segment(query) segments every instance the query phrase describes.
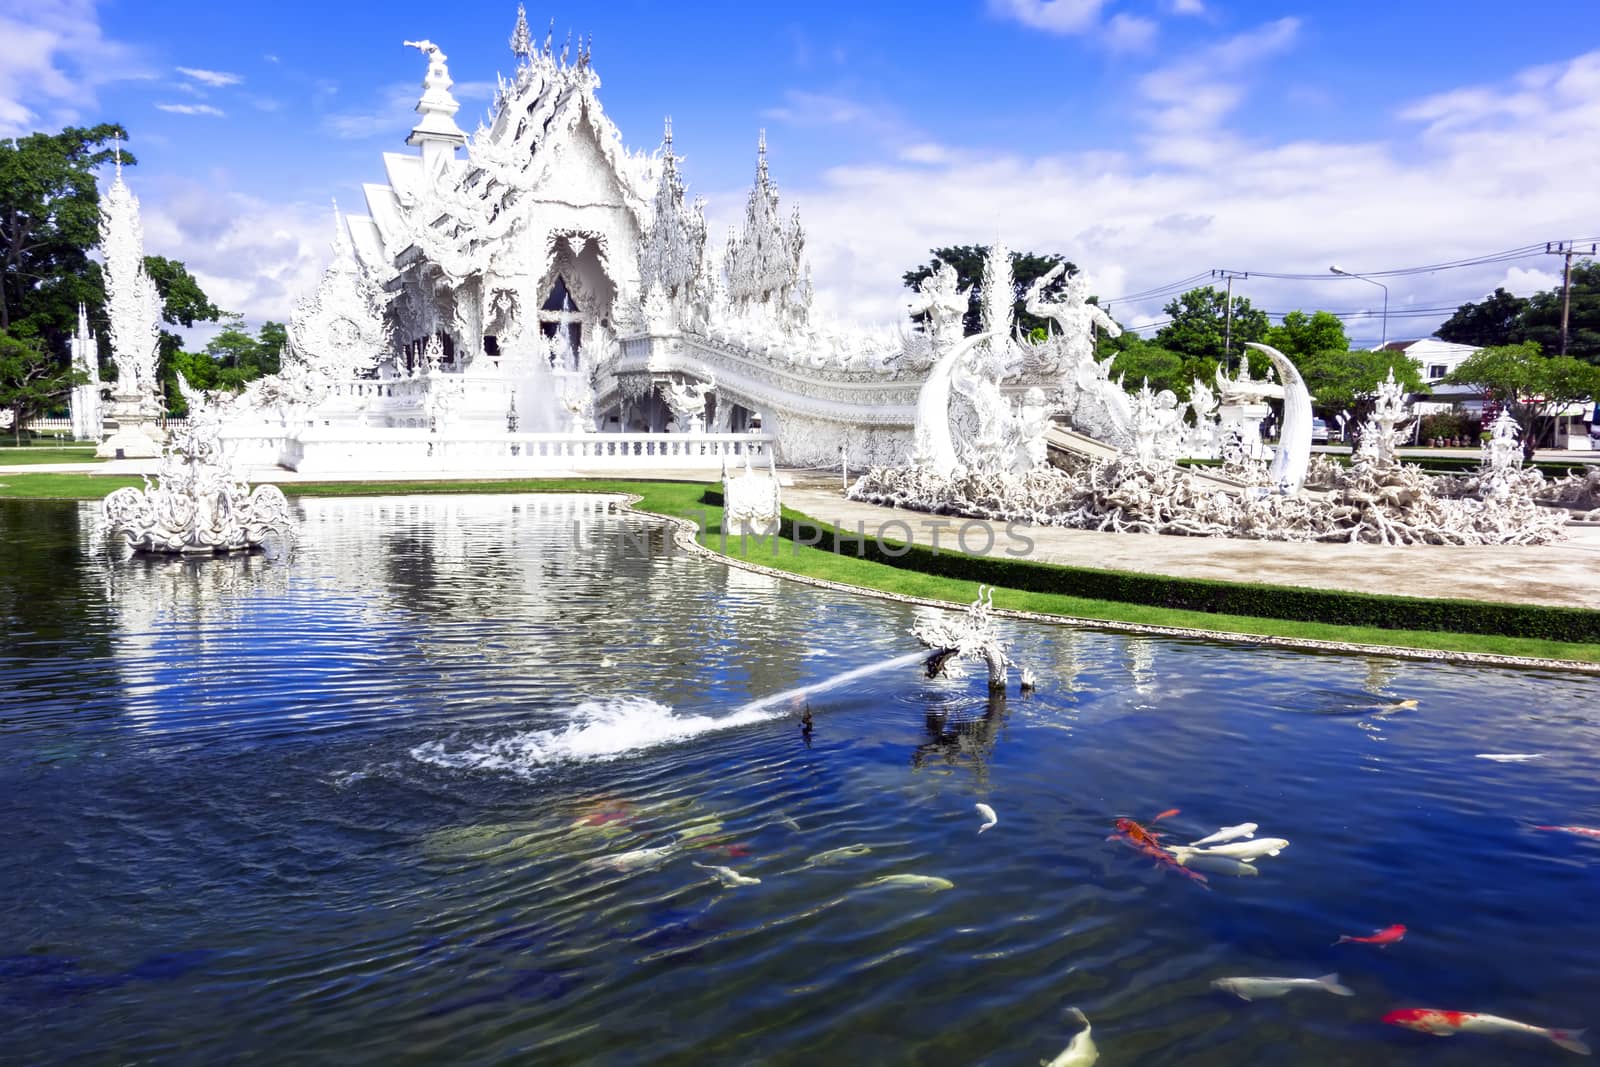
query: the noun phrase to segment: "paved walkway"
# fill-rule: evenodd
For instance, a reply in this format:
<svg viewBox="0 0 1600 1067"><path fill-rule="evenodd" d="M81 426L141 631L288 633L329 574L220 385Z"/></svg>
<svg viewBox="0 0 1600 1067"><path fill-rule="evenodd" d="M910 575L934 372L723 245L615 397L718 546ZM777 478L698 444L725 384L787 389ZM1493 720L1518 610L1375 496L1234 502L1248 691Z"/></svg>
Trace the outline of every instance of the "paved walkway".
<svg viewBox="0 0 1600 1067"><path fill-rule="evenodd" d="M1397 595L1539 604L1600 609L1600 527L1568 527L1569 541L1549 546L1423 546L1407 547L1190 538L1148 534L1117 534L1044 527L1018 527L1034 544L1024 557L1043 562L1134 572ZM937 525L940 546L959 550L957 532L965 525L968 549L980 552L992 535L996 555L1021 546L1000 524L889 508L844 499L838 472L779 471L786 505L818 520L854 529L861 522L869 537L892 521L884 537L904 542L908 527L916 544L932 545ZM261 469L249 471L250 480L275 482L492 480L498 478L575 478L575 472L481 472L469 476L419 472L340 477ZM64 472L127 476L154 471L153 460L126 460L92 464L54 464L0 467L0 475ZM636 468L587 475L596 479L715 482L713 471Z"/></svg>

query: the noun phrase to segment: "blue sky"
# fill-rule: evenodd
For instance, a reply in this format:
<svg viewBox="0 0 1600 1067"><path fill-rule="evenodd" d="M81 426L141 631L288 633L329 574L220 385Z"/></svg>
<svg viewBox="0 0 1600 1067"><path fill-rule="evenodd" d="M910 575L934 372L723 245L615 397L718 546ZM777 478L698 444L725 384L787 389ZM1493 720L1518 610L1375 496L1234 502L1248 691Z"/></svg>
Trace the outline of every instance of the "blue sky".
<svg viewBox="0 0 1600 1067"><path fill-rule="evenodd" d="M603 104L633 149L654 149L669 113L692 193L706 195L714 224L733 222L749 185L757 129L767 128L773 170L786 197L801 204L822 306L844 318L886 321L899 307L899 275L936 244L990 241L1073 257L1107 298L1150 289L1216 267L1288 273L1386 269L1451 260L1556 239L1596 236L1600 137L1600 5L1590 0L1546 0L1514 8L1472 0L1276 4L1268 0L977 0L950 4L679 4L631 2L529 8L537 37L555 16L558 45L570 30L592 35ZM12 0L0 10L0 136L112 119L126 124L141 164L128 175L146 208L147 250L187 261L219 302L256 320L285 317L326 259L328 198L359 214L361 183L382 180L379 151L402 151L425 63L401 41L429 37L446 51L467 130L486 109L496 72L508 71L515 3L239 4ZM1444 315L1401 313L1478 298L1500 283L1525 292L1551 283L1554 260L1537 257L1391 281L1389 337L1426 335ZM1377 309L1376 288L1332 277L1310 281L1251 279L1237 288L1265 308ZM1157 321L1165 294L1114 308L1125 322ZM1377 341L1377 317L1351 321L1352 337Z"/></svg>

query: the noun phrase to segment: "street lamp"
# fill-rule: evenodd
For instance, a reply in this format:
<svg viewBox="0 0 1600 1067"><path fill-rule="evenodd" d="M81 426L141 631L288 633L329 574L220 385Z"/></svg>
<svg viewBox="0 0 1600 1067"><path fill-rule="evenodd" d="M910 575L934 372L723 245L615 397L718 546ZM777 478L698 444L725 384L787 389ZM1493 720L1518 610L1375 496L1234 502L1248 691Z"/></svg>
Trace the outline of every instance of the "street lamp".
<svg viewBox="0 0 1600 1067"><path fill-rule="evenodd" d="M1386 285L1374 279L1342 269L1336 265L1332 265L1329 269L1334 274L1356 278L1378 286L1383 290L1384 296L1382 326L1382 339L1380 343L1380 349L1386 345L1387 335L1387 307L1388 293Z"/></svg>

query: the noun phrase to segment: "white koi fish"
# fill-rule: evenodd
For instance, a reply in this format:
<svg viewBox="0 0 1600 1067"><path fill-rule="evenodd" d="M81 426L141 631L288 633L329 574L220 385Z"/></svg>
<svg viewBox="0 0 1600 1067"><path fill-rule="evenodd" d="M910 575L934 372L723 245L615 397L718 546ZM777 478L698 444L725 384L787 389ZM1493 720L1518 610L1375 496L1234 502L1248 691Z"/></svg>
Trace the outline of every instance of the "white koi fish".
<svg viewBox="0 0 1600 1067"><path fill-rule="evenodd" d="M1339 975L1334 973L1315 978L1241 977L1231 977L1214 980L1211 984L1214 988L1232 993L1247 1001L1259 999L1280 997L1294 990L1319 990L1340 996L1354 996L1354 991L1339 983Z"/></svg>
<svg viewBox="0 0 1600 1067"><path fill-rule="evenodd" d="M598 857L591 861L594 865L607 867L620 871L630 871L659 865L674 853L675 849L672 845L653 848L642 848L614 855Z"/></svg>
<svg viewBox="0 0 1600 1067"><path fill-rule="evenodd" d="M1258 828L1258 823L1248 822L1236 826L1224 827L1210 835L1191 843L1190 847L1200 847L1228 842L1240 838L1252 838Z"/></svg>
<svg viewBox="0 0 1600 1067"><path fill-rule="evenodd" d="M1227 856L1209 854L1205 852L1191 852L1177 855L1176 860L1179 864L1198 871L1240 877L1257 877L1260 872L1254 864Z"/></svg>
<svg viewBox="0 0 1600 1067"><path fill-rule="evenodd" d="M895 874L881 877L867 883L863 883L862 888L889 886L919 889L929 891L940 891L954 888L954 882L941 877L912 874Z"/></svg>
<svg viewBox="0 0 1600 1067"><path fill-rule="evenodd" d="M995 811L990 805L980 802L975 804L976 811L987 820L979 827L978 832L979 834L996 825L998 820Z"/></svg>
<svg viewBox="0 0 1600 1067"><path fill-rule="evenodd" d="M1169 846L1169 850L1180 857L1191 854L1199 854L1232 858L1248 863L1253 862L1261 856L1276 856L1291 843L1287 840L1279 838L1261 838L1249 841L1240 841L1197 850L1192 846Z"/></svg>
<svg viewBox="0 0 1600 1067"><path fill-rule="evenodd" d="M1583 1055L1591 1055L1591 1049L1581 1038L1586 1031L1542 1027L1488 1014L1432 1009L1401 1009L1390 1012L1383 1017L1383 1022L1443 1037L1452 1036L1457 1033L1513 1033L1543 1037L1568 1050Z"/></svg>
<svg viewBox="0 0 1600 1067"><path fill-rule="evenodd" d="M742 875L732 868L725 866L706 865L692 860L695 867L715 872L716 877L725 887L742 887L762 884L760 878Z"/></svg>
<svg viewBox="0 0 1600 1067"><path fill-rule="evenodd" d="M1092 1027L1084 1013L1074 1006L1068 1010L1083 1024L1084 1029L1074 1037L1066 1048L1054 1059L1047 1061L1041 1060L1041 1067L1090 1067L1098 1061L1098 1051L1092 1038Z"/></svg>

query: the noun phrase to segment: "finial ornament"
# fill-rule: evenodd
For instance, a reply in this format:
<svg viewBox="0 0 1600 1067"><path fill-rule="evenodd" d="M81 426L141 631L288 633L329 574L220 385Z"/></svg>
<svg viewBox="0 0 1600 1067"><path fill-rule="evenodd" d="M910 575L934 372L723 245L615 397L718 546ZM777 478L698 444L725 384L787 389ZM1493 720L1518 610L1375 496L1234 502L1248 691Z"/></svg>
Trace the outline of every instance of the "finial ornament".
<svg viewBox="0 0 1600 1067"><path fill-rule="evenodd" d="M529 59L533 53L533 46L526 17L525 6L519 3L514 31L509 41L511 50L519 60Z"/></svg>

